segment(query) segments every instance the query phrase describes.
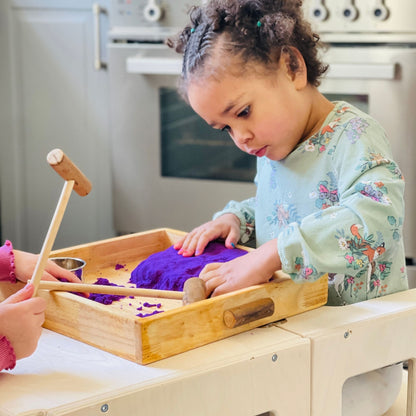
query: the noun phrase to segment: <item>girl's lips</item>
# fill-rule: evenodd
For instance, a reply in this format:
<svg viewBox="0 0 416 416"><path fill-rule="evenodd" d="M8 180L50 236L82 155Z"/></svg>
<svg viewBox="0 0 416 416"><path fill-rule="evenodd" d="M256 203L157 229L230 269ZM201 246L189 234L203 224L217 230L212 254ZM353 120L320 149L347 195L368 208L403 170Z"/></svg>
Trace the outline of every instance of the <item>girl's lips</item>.
<svg viewBox="0 0 416 416"><path fill-rule="evenodd" d="M262 157L266 154L267 150L267 146L265 146L263 147L258 150L251 151L250 153L256 156L257 157Z"/></svg>

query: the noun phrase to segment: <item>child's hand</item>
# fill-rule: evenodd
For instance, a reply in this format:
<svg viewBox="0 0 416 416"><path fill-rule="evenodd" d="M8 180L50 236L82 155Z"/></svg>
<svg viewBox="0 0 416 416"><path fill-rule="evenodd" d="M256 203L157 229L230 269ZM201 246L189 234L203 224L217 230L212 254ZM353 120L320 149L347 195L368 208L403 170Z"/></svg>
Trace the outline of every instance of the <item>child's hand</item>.
<svg viewBox="0 0 416 416"><path fill-rule="evenodd" d="M228 213L220 216L216 220L208 222L194 229L183 238L177 242L174 246L178 253L186 257L202 254L205 248L209 242L221 238L225 240L225 246L228 248L234 248L238 241L240 236L240 220L233 214Z"/></svg>
<svg viewBox="0 0 416 416"><path fill-rule="evenodd" d="M45 318L46 300L39 297L31 298L34 291L34 286L28 283L25 287L9 297L0 304L0 327L1 335L6 337L9 341L13 348L17 359L21 359L30 355L35 351L41 332L41 327Z"/></svg>
<svg viewBox="0 0 416 416"><path fill-rule="evenodd" d="M279 255L277 251L277 241L275 239L266 243L254 251L225 263L213 263L206 265L199 275L200 278L205 281L207 289L207 297L211 293L215 296L269 281L275 271L281 269L281 263Z"/></svg>
<svg viewBox="0 0 416 416"><path fill-rule="evenodd" d="M17 279L25 283L31 278L36 265L38 259L38 255L14 249L15 265L15 271ZM49 260L48 261L45 268L43 273L42 280L56 281L60 278L64 278L71 282L77 283L81 282L75 274L59 266L55 263Z"/></svg>

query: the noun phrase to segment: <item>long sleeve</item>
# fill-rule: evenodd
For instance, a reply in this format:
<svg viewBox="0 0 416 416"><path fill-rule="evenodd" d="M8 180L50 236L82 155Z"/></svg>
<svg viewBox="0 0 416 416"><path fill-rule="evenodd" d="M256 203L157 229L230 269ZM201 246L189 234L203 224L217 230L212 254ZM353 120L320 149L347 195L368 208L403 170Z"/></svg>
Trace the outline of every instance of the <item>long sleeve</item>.
<svg viewBox="0 0 416 416"><path fill-rule="evenodd" d="M400 247L404 210L403 197L404 183L395 163L380 154L371 156L364 148L362 152L344 141L338 143L334 158L334 172L339 173L337 192L339 200L338 204L304 217L300 223L292 223L279 236L281 254L290 273L296 274L296 278L306 278L305 272L297 274L298 262L290 262L291 253L303 253L302 268L308 267L322 273L328 270L335 273L346 273L357 277L377 257L392 257ZM363 155L358 166L343 162L342 159L353 161L357 154ZM369 160L373 157L380 158L377 160Z"/></svg>
<svg viewBox="0 0 416 416"><path fill-rule="evenodd" d="M4 245L0 247L0 281L9 281L15 283L16 281L15 269L14 260L13 247L11 242L7 240Z"/></svg>
<svg viewBox="0 0 416 416"><path fill-rule="evenodd" d="M329 304L338 305L355 302L407 289L407 281L402 232L404 216L404 181L400 171L392 157L390 147L383 129L375 120L346 103L338 102L319 132L299 145L285 160L277 162L262 158L257 174L256 236L258 246L271 239L276 238L283 271L289 274L294 281L301 282L315 280L329 272Z"/></svg>
<svg viewBox="0 0 416 416"><path fill-rule="evenodd" d="M13 248L11 241L6 241L4 245L0 247L0 281L16 282ZM16 357L13 348L6 337L1 335L1 327L0 330L0 371L5 369L9 370L14 368L16 363Z"/></svg>
<svg viewBox="0 0 416 416"><path fill-rule="evenodd" d="M256 200L254 197L240 202L233 200L227 203L223 210L218 212L214 214L213 219L215 219L222 215L227 213L231 213L237 216L240 222L240 242L245 243L252 237L255 227L255 210Z"/></svg>
<svg viewBox="0 0 416 416"><path fill-rule="evenodd" d="M13 369L15 367L16 363L16 357L13 348L6 337L1 337L1 334L0 337L0 371L5 370L3 369L9 370Z"/></svg>
<svg viewBox="0 0 416 416"><path fill-rule="evenodd" d="M336 288L333 280L333 298L340 297L348 303L407 289L402 231L404 216L404 180L398 167L393 160L384 132L378 124L371 120L354 117L331 128L336 133L325 150L328 154L328 160L322 164L322 179L317 183L316 192L309 195L318 210L289 225L278 235L278 249L282 260L283 268L295 280L313 280L330 271L332 279L340 279Z"/></svg>

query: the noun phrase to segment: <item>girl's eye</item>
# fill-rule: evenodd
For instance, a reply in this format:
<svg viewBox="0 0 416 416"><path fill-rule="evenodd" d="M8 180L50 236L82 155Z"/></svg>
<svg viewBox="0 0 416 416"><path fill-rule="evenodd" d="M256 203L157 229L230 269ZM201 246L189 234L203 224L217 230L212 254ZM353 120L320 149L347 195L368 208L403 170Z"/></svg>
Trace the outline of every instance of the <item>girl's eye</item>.
<svg viewBox="0 0 416 416"><path fill-rule="evenodd" d="M248 106L244 108L238 115L238 117L247 117L249 115L250 111L250 106Z"/></svg>
<svg viewBox="0 0 416 416"><path fill-rule="evenodd" d="M223 131L230 132L231 129L230 126L227 125L225 126L220 130Z"/></svg>

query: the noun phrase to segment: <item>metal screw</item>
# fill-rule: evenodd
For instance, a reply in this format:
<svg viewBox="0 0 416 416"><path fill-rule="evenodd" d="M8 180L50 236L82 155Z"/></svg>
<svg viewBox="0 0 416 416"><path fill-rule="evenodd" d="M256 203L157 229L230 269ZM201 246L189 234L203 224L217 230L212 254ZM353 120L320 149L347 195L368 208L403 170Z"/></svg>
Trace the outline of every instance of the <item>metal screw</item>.
<svg viewBox="0 0 416 416"><path fill-rule="evenodd" d="M347 331L344 333L344 338L347 339L349 337L350 333L351 332Z"/></svg>
<svg viewBox="0 0 416 416"><path fill-rule="evenodd" d="M101 407L101 412L106 413L109 409L109 408L108 404L103 404Z"/></svg>
<svg viewBox="0 0 416 416"><path fill-rule="evenodd" d="M273 362L276 362L278 358L278 355L277 354L273 354L272 359Z"/></svg>

